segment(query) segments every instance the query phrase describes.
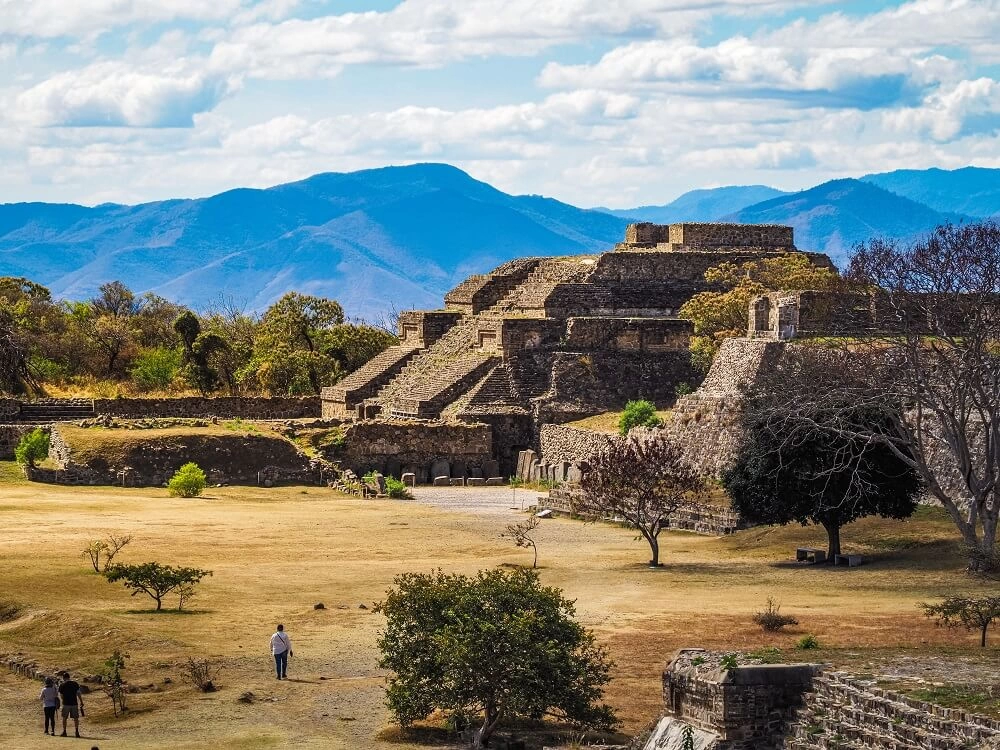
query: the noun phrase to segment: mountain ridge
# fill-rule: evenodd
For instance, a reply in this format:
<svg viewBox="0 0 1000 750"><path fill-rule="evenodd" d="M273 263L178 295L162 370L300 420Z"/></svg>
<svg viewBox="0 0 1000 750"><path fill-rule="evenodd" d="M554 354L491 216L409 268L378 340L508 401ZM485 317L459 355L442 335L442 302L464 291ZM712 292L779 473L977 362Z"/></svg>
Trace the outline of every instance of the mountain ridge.
<svg viewBox="0 0 1000 750"><path fill-rule="evenodd" d="M449 165L429 163L345 173L328 172L268 188L238 188L203 198L179 198L134 205L106 204L90 207L73 204L19 203L0 205L0 274L25 276L48 286L58 298L88 298L102 283L119 278L138 292L151 291L202 310L221 295L260 310L291 289L338 298L351 316L375 317L388 309L435 308L446 291L472 273L482 273L514 257L600 252L619 242L629 221L731 221L790 224L796 231L797 247L826 252L842 265L852 245L876 234L908 241L947 221L970 221L1000 213L1000 170L971 167L958 170L904 170L830 181L795 193L760 185L695 189L666 205L617 210L582 209L541 195L510 195Z"/></svg>

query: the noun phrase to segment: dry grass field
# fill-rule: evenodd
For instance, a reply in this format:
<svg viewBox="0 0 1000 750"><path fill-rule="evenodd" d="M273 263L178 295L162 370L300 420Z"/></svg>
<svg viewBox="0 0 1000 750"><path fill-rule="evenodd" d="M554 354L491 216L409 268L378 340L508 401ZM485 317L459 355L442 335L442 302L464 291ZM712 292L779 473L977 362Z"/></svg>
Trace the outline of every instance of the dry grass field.
<svg viewBox="0 0 1000 750"><path fill-rule="evenodd" d="M498 537L505 524L521 515L490 494L469 490L468 503L447 507L389 500L364 501L319 488L218 488L197 499L170 498L161 489L67 488L27 484L10 464L0 466L0 600L19 603L23 614L0 626L0 654L21 651L45 664L93 673L116 647L131 653L127 675L133 684L159 689L130 695L131 710L124 719L113 719L107 697L91 694L84 726L85 747L244 750L263 748L416 748L389 728L374 644L382 621L372 610L398 572L437 569L470 573L487 566L529 563L531 554ZM988 588L963 574L948 521L937 511L925 509L908 522L867 519L844 529L845 547L871 556L871 563L855 570L799 568L786 563L798 543L822 543L821 531L796 527L748 530L725 540L671 532L663 542L664 569L646 569L647 550L628 529L563 519L546 520L537 537L542 579L577 600L578 617L595 630L618 664L607 698L618 708L628 731L638 731L660 711L660 673L671 652L680 647L782 648L790 658L830 661L862 673L882 674L890 664L904 681L907 672L996 681L997 646L981 652L972 634L936 628L921 615L916 604L933 596ZM151 560L213 569L188 613L151 613L152 601L105 582L80 554L87 541L111 531L135 533L121 559L134 562ZM37 683L0 671L0 746L30 750L74 741L42 737ZM224 663L219 692L203 695L181 681L179 664L189 656L212 658ZM287 683L274 680L266 642L278 621L285 623L295 649ZM749 621L770 595L802 623L783 634L765 635ZM794 643L805 633L815 634L824 648L814 652L795 652ZM490 512L476 512L476 503L489 496L495 501ZM252 705L236 701L247 690L257 697Z"/></svg>

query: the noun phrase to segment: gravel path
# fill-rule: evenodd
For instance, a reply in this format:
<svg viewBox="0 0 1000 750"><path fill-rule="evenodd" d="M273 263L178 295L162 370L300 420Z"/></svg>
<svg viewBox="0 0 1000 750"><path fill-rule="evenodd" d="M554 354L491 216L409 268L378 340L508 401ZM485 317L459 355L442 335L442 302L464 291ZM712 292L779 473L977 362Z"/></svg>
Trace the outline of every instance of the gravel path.
<svg viewBox="0 0 1000 750"><path fill-rule="evenodd" d="M547 493L531 490L519 489L515 491L508 487L418 487L413 489L414 499L399 502L416 503L437 507L451 511L478 515L495 516L519 515L522 507L526 508L538 502L538 498L547 497Z"/></svg>

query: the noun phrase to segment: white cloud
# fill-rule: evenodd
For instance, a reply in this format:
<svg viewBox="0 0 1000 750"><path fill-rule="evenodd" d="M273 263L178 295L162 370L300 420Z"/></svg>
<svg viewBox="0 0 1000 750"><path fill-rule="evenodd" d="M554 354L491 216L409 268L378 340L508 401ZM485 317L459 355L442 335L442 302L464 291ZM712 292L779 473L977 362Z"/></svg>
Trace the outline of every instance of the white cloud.
<svg viewBox="0 0 1000 750"><path fill-rule="evenodd" d="M0 0L0 33L23 37L83 37L99 34L114 28L137 23L148 24L182 19L206 21L224 20L240 9L243 0Z"/></svg>
<svg viewBox="0 0 1000 750"><path fill-rule="evenodd" d="M18 121L35 126L68 126L191 127L194 114L212 109L235 85L227 79L186 67L183 63L167 67L157 72L136 70L134 66L117 62L100 62L81 69L58 74L21 93L15 101L14 116Z"/></svg>
<svg viewBox="0 0 1000 750"><path fill-rule="evenodd" d="M986 77L962 81L949 89L938 91L927 97L921 106L886 113L883 120L889 128L897 131L928 134L940 143L954 139L968 129L974 130L979 129L994 133L1000 131L1000 82Z"/></svg>

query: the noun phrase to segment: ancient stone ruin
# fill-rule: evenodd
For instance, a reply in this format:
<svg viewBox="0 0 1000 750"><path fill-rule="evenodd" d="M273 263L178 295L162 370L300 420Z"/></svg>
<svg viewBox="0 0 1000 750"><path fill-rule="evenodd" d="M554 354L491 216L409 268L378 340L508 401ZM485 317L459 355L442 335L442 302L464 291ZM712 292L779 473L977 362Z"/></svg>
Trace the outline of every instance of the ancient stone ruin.
<svg viewBox="0 0 1000 750"><path fill-rule="evenodd" d="M725 261L741 263L796 251L790 226L685 223L668 225L634 224L627 228L625 242L601 255L518 259L505 264L488 274L472 276L446 295L444 310L404 312L399 319L400 341L321 395L324 418L479 423L491 426L493 456L503 477L516 473L518 452L538 446L540 425L564 422L622 407L630 399L645 398L662 405L674 402L676 385L694 380L688 349L692 325L678 316L679 307L696 293L713 288L703 280L705 271ZM830 267L827 256L809 252L812 262Z"/></svg>

